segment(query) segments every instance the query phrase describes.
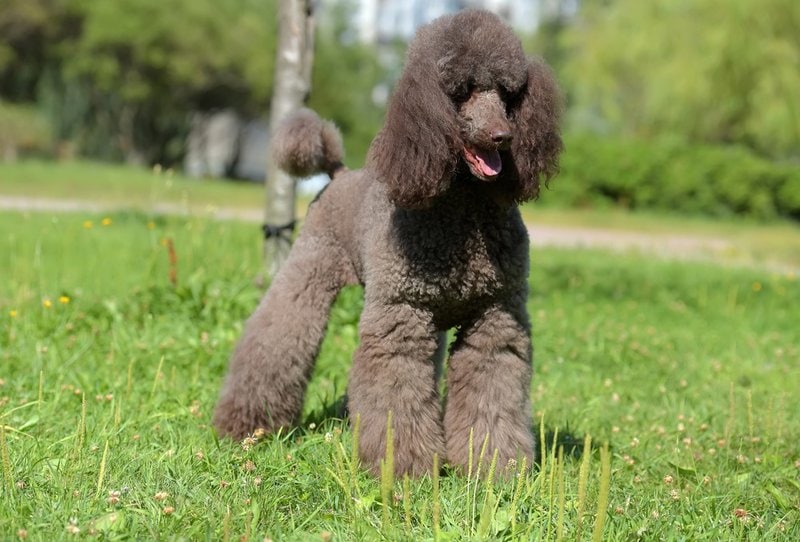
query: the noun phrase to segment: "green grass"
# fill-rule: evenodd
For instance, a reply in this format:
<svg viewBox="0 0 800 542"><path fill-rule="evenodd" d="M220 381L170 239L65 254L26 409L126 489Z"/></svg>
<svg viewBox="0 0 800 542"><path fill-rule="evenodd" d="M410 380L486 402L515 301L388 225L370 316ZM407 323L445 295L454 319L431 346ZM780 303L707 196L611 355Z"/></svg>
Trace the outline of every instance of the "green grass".
<svg viewBox="0 0 800 542"><path fill-rule="evenodd" d="M89 201L102 204L149 209L155 203L168 203L194 209L223 206L244 209L259 209L263 204L263 187L257 183L245 182L226 182L208 179L191 179L170 171L154 170L104 163L76 161L56 162L27 160L14 163L0 163L0 194L5 195Z"/></svg>
<svg viewBox="0 0 800 542"><path fill-rule="evenodd" d="M537 433L546 434L544 463L520 477L497 466L491 483L445 471L441 477L410 480L373 479L357 468L352 453L354 435L346 423L331 416L345 389L350 356L356 344L361 292L353 288L340 295L309 391L301 428L246 446L217 440L208 424L229 354L260 293L252 283L260 268L260 241L253 225L128 213L112 214L105 226L101 215L0 213L0 444L0 539L12 539L23 529L31 540L70 539L98 534L110 539L311 540L559 540L654 540L791 540L800 538L800 418L800 326L800 281L793 275L588 251L539 250L533 252L530 303L537 357L532 393ZM177 257L176 284L172 284L166 238L172 241ZM581 456L585 434L592 437L591 451Z"/></svg>

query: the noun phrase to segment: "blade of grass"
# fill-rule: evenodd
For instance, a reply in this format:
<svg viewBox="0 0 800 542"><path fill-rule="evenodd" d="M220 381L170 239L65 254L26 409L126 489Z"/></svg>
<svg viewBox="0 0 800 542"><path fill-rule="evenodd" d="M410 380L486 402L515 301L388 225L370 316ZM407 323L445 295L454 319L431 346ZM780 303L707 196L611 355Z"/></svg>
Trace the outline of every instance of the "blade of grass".
<svg viewBox="0 0 800 542"><path fill-rule="evenodd" d="M44 370L42 369L39 374L38 396L38 408L40 411L43 403L43 398L44 376Z"/></svg>
<svg viewBox="0 0 800 542"><path fill-rule="evenodd" d="M0 423L0 462L2 463L4 484L6 489L5 491L6 495L11 496L13 484L13 477L11 473L11 465L10 456L6 439L5 426Z"/></svg>
<svg viewBox="0 0 800 542"><path fill-rule="evenodd" d="M563 540L565 513L565 489L564 466L564 448L559 446L557 481L558 479L558 515L556 531L556 542Z"/></svg>
<svg viewBox="0 0 800 542"><path fill-rule="evenodd" d="M487 448L488 447L489 435L487 434L484 439L481 448L478 459L478 463L476 468L475 479L471 499L472 505L470 527L470 532L475 532L475 518L477 514L477 495L480 476Z"/></svg>
<svg viewBox="0 0 800 542"><path fill-rule="evenodd" d="M133 376L132 371L133 373L134 358L131 358L130 362L129 362L127 370L126 393L126 397L130 398L132 390L133 382Z"/></svg>
<svg viewBox="0 0 800 542"><path fill-rule="evenodd" d="M493 482L497 464L498 454L498 449L495 447L486 480L487 491L485 496L478 528L478 536L481 540L486 538L494 515L493 512L498 501L494 498L494 487Z"/></svg>
<svg viewBox="0 0 800 542"><path fill-rule="evenodd" d="M161 378L161 373L165 357L163 354L160 358L159 363L155 372L151 389L150 395L151 400L155 393L159 379Z"/></svg>
<svg viewBox="0 0 800 542"><path fill-rule="evenodd" d="M729 416L725 426L724 440L729 444L735 420L735 404L734 383L731 381L729 389Z"/></svg>
<svg viewBox="0 0 800 542"><path fill-rule="evenodd" d="M110 441L106 440L99 468L97 484L96 489L95 498L99 498L102 491L106 468L109 448L109 442Z"/></svg>
<svg viewBox="0 0 800 542"><path fill-rule="evenodd" d="M523 456L519 464L516 479L515 489L512 497L511 506L511 540L515 539L517 523L517 516L521 493L523 485L523 481L526 477L527 463L527 456Z"/></svg>
<svg viewBox="0 0 800 542"><path fill-rule="evenodd" d="M555 498L555 487L556 483L555 478L558 467L555 452L555 445L558 434L556 429L551 450L549 451L550 457L548 460L549 468L549 474L546 479L548 487L547 491L548 503L548 510L546 523L544 531L548 540L550 538L550 531L552 526L553 516L552 512L554 508Z"/></svg>
<svg viewBox="0 0 800 542"><path fill-rule="evenodd" d="M611 473L611 457L607 443L600 451L601 468L596 516L593 534L592 538L593 542L600 542L603 538L603 530L608 508Z"/></svg>
<svg viewBox="0 0 800 542"><path fill-rule="evenodd" d="M545 436L544 421L545 413L543 412L540 418L539 427L540 458L539 477L542 483L540 485L541 496L543 497L545 489L544 484L544 478L541 477L546 474L547 460L546 458L547 452Z"/></svg>
<svg viewBox="0 0 800 542"><path fill-rule="evenodd" d="M432 512L433 526L434 541L438 541L440 537L440 516L441 510L440 499L439 460L438 453L434 453L433 461L432 482L432 504L433 508Z"/></svg>
<svg viewBox="0 0 800 542"><path fill-rule="evenodd" d="M360 424L360 412L356 417L352 427L352 443L350 457L350 478L352 487L356 488L356 483L358 471L359 459L359 446Z"/></svg>
<svg viewBox="0 0 800 542"><path fill-rule="evenodd" d="M409 538L411 535L411 530L412 526L411 519L411 503L410 484L408 475L404 473L403 482L403 496L404 518L405 533Z"/></svg>
<svg viewBox="0 0 800 542"><path fill-rule="evenodd" d="M470 515L470 531L473 532L474 528L474 511L472 499L472 486L473 482L472 478L474 458L474 427L470 427L468 442L468 457L467 476L466 499L466 509Z"/></svg>
<svg viewBox="0 0 800 542"><path fill-rule="evenodd" d="M591 457L591 442L592 440L590 435L586 435L584 442L581 464L579 470L579 477L577 503L577 517L576 540L581 540L584 510L586 502L586 495Z"/></svg>
<svg viewBox="0 0 800 542"><path fill-rule="evenodd" d="M380 488L383 516L383 530L385 534L390 526L390 501L392 498L392 491L394 480L394 452L393 439L392 416L392 411L389 411L387 415L386 432L385 437L386 441L385 452L385 457L381 464L381 479Z"/></svg>

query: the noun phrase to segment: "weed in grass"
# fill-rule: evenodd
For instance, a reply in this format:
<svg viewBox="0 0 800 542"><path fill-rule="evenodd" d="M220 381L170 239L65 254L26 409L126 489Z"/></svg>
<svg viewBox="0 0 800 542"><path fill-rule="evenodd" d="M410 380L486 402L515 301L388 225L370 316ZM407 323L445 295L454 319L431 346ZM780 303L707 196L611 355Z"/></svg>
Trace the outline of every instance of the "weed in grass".
<svg viewBox="0 0 800 542"><path fill-rule="evenodd" d="M441 535L441 510L439 458L437 453L434 452L432 472L432 495L431 499L432 503L432 514L431 512L433 537L434 541L440 540Z"/></svg>
<svg viewBox="0 0 800 542"><path fill-rule="evenodd" d="M591 459L591 438L588 434L585 438L581 462L578 474L578 483L577 502L576 506L577 510L576 521L577 526L576 529L577 533L576 538L580 540L583 526L589 471L589 467Z"/></svg>
<svg viewBox="0 0 800 542"><path fill-rule="evenodd" d="M4 494L10 498L14 495L12 491L13 479L12 469L8 447L6 440L6 429L4 424L0 423L0 464L2 464L3 472Z"/></svg>
<svg viewBox="0 0 800 542"><path fill-rule="evenodd" d="M600 456L601 468L599 480L599 486L597 502L597 507L595 517L595 522L592 537L593 542L600 542L603 538L603 530L608 508L609 492L611 480L611 458L607 444L600 451Z"/></svg>
<svg viewBox="0 0 800 542"><path fill-rule="evenodd" d="M386 443L385 452L385 456L380 465L380 479L381 501L383 513L383 528L384 532L389 532L390 526L390 510L394 480L394 437L392 425L392 413L390 410L387 415L387 422L385 436Z"/></svg>
<svg viewBox="0 0 800 542"><path fill-rule="evenodd" d="M407 474L403 478L403 493L402 497L404 512L404 524L405 530L404 532L407 537L410 536L412 527L411 502L410 480Z"/></svg>

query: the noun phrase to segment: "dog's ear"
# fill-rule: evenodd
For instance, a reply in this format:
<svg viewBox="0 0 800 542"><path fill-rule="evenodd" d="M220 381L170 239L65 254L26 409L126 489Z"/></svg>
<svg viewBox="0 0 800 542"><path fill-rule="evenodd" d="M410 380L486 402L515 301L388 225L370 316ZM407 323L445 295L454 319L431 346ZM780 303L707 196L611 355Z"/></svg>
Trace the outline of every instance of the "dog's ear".
<svg viewBox="0 0 800 542"><path fill-rule="evenodd" d="M380 180L386 184L389 198L400 208L417 209L428 207L434 198L446 190L454 174L462 145L454 105L440 85L436 66L430 55L410 54L406 68L394 91L389 103L384 126L371 145L367 158L367 166L374 170Z"/></svg>
<svg viewBox="0 0 800 542"><path fill-rule="evenodd" d="M541 181L546 182L558 172L558 158L563 146L560 134L560 122L562 107L561 94L554 77L542 60L533 58L529 61L527 83L521 95L517 97L518 103L512 105L511 118L514 136L510 150L513 160L513 165L508 172L504 172L512 177L511 181L514 199L519 202L537 198Z"/></svg>

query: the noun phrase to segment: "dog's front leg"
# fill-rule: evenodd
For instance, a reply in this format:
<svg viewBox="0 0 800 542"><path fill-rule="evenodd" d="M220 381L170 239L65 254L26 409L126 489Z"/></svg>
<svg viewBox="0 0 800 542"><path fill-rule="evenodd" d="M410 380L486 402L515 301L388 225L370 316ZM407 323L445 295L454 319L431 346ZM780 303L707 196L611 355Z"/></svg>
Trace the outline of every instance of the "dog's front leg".
<svg viewBox="0 0 800 542"><path fill-rule="evenodd" d="M404 305L381 305L369 302L369 295L360 322L360 344L354 356L348 394L351 423L360 418L359 452L363 463L376 475L380 473L380 461L385 457L387 417L392 412L392 421L395 474L417 476L431 471L435 452L442 459L445 450L434 362L438 344L438 336L432 324L430 315L421 310Z"/></svg>
<svg viewBox="0 0 800 542"><path fill-rule="evenodd" d="M472 456L474 472L484 440L488 438L488 443L483 461L488 464L496 450L498 457L498 468L504 469L510 460L526 456L529 464L533 457L534 441L530 425L530 404L529 397L532 353L529 326L524 304L524 295L512 306L494 306L474 322L460 330L449 361L447 379L447 396L444 419L448 462L467 471ZM472 432L472 453L470 453L470 432Z"/></svg>

